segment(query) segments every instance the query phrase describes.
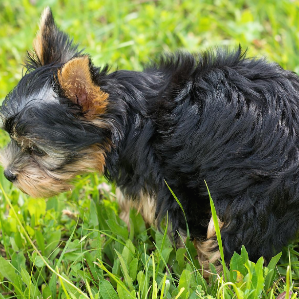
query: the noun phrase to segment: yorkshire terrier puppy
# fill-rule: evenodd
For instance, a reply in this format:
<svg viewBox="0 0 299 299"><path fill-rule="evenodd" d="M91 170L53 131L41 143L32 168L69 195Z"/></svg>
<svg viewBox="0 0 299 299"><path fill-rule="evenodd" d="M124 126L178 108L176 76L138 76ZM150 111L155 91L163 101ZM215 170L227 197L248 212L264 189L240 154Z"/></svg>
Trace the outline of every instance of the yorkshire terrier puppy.
<svg viewBox="0 0 299 299"><path fill-rule="evenodd" d="M196 244L199 258L203 263L217 260L215 236L205 180L210 189L221 225L221 233L226 261L245 244L252 261L263 255L267 261L294 237L298 230L299 206L299 79L297 75L263 59L247 59L240 48L234 51L216 49L199 54L181 53L163 55L157 63L152 63L141 72L121 70L108 73L108 67L99 68L93 65L90 57L82 52L55 24L51 11L47 7L41 18L40 29L34 41L34 52L29 53L26 65L27 71L16 87L7 96L0 110L4 129L9 133L11 140L1 157L6 178L26 193L34 197L47 197L70 189L71 184L76 175L96 171L104 174L119 186L118 197L126 219L130 207L134 206L141 212L147 222L158 224L167 213L174 234L186 232L186 223L183 211L173 197L165 182L169 185L180 201L185 213L191 236Z"/></svg>

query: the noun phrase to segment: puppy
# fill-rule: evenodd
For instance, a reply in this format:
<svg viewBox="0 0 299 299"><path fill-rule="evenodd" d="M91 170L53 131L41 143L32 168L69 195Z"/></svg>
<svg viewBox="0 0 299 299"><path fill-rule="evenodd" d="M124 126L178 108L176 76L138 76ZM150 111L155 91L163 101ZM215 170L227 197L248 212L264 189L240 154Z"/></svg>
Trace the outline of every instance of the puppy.
<svg viewBox="0 0 299 299"><path fill-rule="evenodd" d="M267 261L294 237L298 230L299 200L299 80L297 75L263 59L248 59L240 48L234 51L216 49L195 55L180 52L163 56L155 63L151 63L141 72L121 70L109 73L108 66L101 68L94 66L90 57L82 52L55 24L50 8L46 8L41 18L40 29L34 41L34 52L29 54L26 64L27 71L16 87L8 94L0 110L4 128L10 135L11 141L3 152L1 158L6 178L26 193L34 197L47 197L70 189L71 184L76 175L96 171L104 174L119 186L118 197L123 211L123 218L128 220L128 211L133 205L141 212L148 223L160 222L167 213L171 223L173 235L186 232L186 221L196 245L201 263L218 262L217 246L205 181L210 189L221 225L221 232L226 262L245 245L252 261L263 255ZM183 211L168 189L165 180L180 201Z"/></svg>

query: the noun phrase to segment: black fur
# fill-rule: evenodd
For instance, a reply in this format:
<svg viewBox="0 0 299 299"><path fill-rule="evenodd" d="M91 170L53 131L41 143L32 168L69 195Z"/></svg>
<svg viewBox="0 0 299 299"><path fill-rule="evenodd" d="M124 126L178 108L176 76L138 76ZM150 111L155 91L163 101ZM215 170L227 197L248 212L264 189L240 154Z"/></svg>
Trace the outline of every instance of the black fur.
<svg viewBox="0 0 299 299"><path fill-rule="evenodd" d="M298 76L262 59L246 59L240 48L231 53L226 50L209 51L195 56L185 53L179 53L162 58L161 62L150 67L141 73L119 71L110 75L109 83L114 86L121 85L123 96L121 103L127 105L124 115L119 121L123 130L121 135L126 137L114 142L117 146L107 157L107 172L130 196L137 195L143 189L157 197L157 215L160 220L168 213L174 231L185 228L185 221L182 211L164 183L166 181L179 199L184 209L192 237L204 238L210 215L208 196L204 181L208 184L220 219L224 224L222 235L226 259L230 258L234 251L239 251L242 244L246 246L252 261L262 256L268 259L290 241L298 230L299 198L298 182L299 160L298 154L299 114L299 83ZM107 93L112 89L106 86Z"/></svg>
<svg viewBox="0 0 299 299"><path fill-rule="evenodd" d="M53 149L62 148L68 158L65 163L71 163L74 156L83 149L92 145L104 148L103 144L112 143L111 151L106 152L105 175L119 186L125 194L137 200L141 190L156 197L157 205L156 215L160 221L168 212L174 233L187 228L182 211L166 186L166 181L180 201L185 211L191 235L195 238L205 238L210 215L209 199L204 181L209 185L219 219L225 224L221 232L226 260L230 259L234 251L239 251L243 243L246 247L252 260L256 260L261 256L269 259L293 238L298 230L299 204L299 80L297 75L263 59L248 59L241 50L216 49L193 55L183 52L165 55L157 62L150 65L142 72L120 70L109 74L107 66L101 70L90 64L92 79L103 91L109 94L107 111L98 117L108 125L106 129L98 127L84 118L79 106L67 99L57 80L57 73L68 60L83 56L64 34L55 28L55 34L47 38L44 51L45 66L33 54L29 55L28 71L16 87L7 97L1 109L5 129L11 133L13 127L19 135L27 135L39 144L47 144Z"/></svg>

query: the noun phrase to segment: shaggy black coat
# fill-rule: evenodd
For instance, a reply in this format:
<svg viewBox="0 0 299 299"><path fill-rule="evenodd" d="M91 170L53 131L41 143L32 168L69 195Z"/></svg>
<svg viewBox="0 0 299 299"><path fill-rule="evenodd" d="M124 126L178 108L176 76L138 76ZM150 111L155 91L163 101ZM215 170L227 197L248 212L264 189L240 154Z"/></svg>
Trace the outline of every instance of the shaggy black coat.
<svg viewBox="0 0 299 299"><path fill-rule="evenodd" d="M186 215L191 235L196 238L204 238L210 217L210 210L208 194L204 181L206 181L214 201L219 219L225 224L221 232L226 260L230 259L234 251L240 251L241 246L245 245L252 260L256 260L262 255L268 260L294 237L298 229L299 201L298 181L299 177L299 80L297 75L262 59L246 59L239 49L231 52L225 50L209 51L199 55L180 53L163 57L160 62L151 66L140 73L124 71L119 71L106 76L98 81L102 89L113 95L110 99L110 113L106 117L113 118L119 129L113 140L116 147L106 158L106 175L112 179L131 197L137 196L141 190L155 195L157 200L157 216L159 220L168 213L174 232L186 229L185 219L182 211L165 184L165 180L181 202Z"/></svg>

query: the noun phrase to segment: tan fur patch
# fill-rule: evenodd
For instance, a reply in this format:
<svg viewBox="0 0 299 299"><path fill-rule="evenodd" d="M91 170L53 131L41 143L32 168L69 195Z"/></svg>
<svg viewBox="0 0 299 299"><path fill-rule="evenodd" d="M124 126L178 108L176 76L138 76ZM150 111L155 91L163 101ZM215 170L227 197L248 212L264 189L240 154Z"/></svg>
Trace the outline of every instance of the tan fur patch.
<svg viewBox="0 0 299 299"><path fill-rule="evenodd" d="M128 226L129 228L129 221L130 209L134 207L137 211L137 212L141 214L146 224L151 225L155 225L155 220L156 202L155 198L149 196L149 195L142 192L138 198L134 200L130 198L125 198L119 187L116 190L116 197L119 204L121 210L120 217Z"/></svg>
<svg viewBox="0 0 299 299"><path fill-rule="evenodd" d="M214 223L212 217L211 218L208 226L207 233L207 238L205 241L195 240L194 243L195 246L197 251L198 259L199 263L202 265L203 269L203 275L206 279L210 276L209 265L211 263L215 265L218 274L222 271L222 266L220 262L219 264L220 257L220 253L218 247L218 243L216 237L216 233ZM223 227L223 222L221 222L218 218L218 221L220 229ZM214 249L217 248L216 250Z"/></svg>
<svg viewBox="0 0 299 299"><path fill-rule="evenodd" d="M207 231L207 237L208 239L216 236L216 233L213 219L211 216L209 223ZM223 228L224 223L220 221L218 217L217 218L218 222L220 230L221 230L222 226Z"/></svg>
<svg viewBox="0 0 299 299"><path fill-rule="evenodd" d="M93 83L91 76L89 65L89 58L86 56L83 57L75 58L65 64L61 70L58 74L58 79L61 86L64 91L66 96L75 103L79 104L82 108L82 112L86 113L87 118L91 119L105 112L109 95L101 90L100 87Z"/></svg>
<svg viewBox="0 0 299 299"><path fill-rule="evenodd" d="M39 59L42 65L44 65L43 56L43 36L49 34L47 27L45 25L47 19L51 13L50 8L48 7L46 8L45 8L41 16L39 27L39 30L33 42L33 44L35 52Z"/></svg>
<svg viewBox="0 0 299 299"><path fill-rule="evenodd" d="M65 167L69 167L71 171L71 169L76 169L79 173L83 173L97 171L101 174L104 170L105 162L105 153L96 146L91 146L91 147L83 151L84 155L82 159L73 164L68 165Z"/></svg>

